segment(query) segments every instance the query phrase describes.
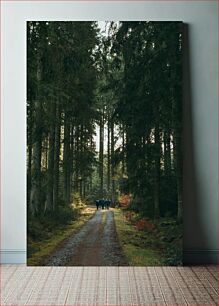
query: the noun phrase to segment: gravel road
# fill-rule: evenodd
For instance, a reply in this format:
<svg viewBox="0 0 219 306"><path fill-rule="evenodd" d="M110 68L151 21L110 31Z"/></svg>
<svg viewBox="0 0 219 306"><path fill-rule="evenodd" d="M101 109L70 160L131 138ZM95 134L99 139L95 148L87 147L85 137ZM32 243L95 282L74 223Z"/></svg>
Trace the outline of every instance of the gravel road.
<svg viewBox="0 0 219 306"><path fill-rule="evenodd" d="M50 259L46 262L45 266L127 266L127 261L123 254L117 238L113 214L113 211L109 210L98 210L91 219L90 219L82 226L78 232L74 234L58 249L51 255Z"/></svg>

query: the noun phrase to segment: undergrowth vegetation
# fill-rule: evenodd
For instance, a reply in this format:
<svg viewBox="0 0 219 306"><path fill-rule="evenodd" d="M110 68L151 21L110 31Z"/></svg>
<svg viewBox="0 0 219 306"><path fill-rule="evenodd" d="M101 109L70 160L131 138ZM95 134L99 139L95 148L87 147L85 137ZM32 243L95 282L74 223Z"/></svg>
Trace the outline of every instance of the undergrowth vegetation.
<svg viewBox="0 0 219 306"><path fill-rule="evenodd" d="M76 193L77 194L72 194L72 203L68 206L62 206L60 205L56 211L44 214L36 218L29 216L28 229L27 228L28 238L27 236L28 241L27 246L28 244L27 254L28 252L28 265L39 265L44 264L44 262L55 249L61 243L73 233L92 216L96 209L85 206L87 204L81 200L80 196Z"/></svg>
<svg viewBox="0 0 219 306"><path fill-rule="evenodd" d="M151 265L182 265L182 225L172 218L161 218L157 220L152 220L132 211L131 211L126 208L121 209L116 209L114 212L116 227L118 235L121 245L130 265L136 265L140 266Z"/></svg>

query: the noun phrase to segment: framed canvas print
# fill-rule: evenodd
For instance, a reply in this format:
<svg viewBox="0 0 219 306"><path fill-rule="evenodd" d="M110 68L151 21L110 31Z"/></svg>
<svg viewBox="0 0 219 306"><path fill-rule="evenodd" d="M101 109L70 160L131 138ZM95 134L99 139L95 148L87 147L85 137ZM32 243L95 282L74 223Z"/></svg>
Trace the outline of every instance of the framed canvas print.
<svg viewBox="0 0 219 306"><path fill-rule="evenodd" d="M183 22L177 21L28 21L26 26L27 36L27 240L27 265L58 266L149 266L182 265L182 78L182 32Z"/></svg>

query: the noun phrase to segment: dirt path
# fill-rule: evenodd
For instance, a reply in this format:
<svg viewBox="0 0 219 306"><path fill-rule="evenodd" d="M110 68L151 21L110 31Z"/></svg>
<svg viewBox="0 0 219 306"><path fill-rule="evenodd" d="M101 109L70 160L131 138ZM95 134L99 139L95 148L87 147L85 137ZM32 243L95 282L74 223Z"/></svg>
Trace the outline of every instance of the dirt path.
<svg viewBox="0 0 219 306"><path fill-rule="evenodd" d="M77 233L71 236L60 250L55 251L46 264L48 266L124 266L128 264L123 254L117 238L114 221L113 212L109 210L98 210L91 219L86 222Z"/></svg>

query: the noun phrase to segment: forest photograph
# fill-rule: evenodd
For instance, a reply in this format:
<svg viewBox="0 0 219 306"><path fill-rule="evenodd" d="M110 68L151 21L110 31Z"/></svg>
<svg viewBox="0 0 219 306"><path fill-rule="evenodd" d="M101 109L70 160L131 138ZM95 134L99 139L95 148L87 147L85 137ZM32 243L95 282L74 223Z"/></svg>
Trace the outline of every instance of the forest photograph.
<svg viewBox="0 0 219 306"><path fill-rule="evenodd" d="M183 236L182 221L182 168L183 164L182 147L182 35L183 23L176 21L161 22L143 21L28 21L26 25L27 53L26 133L27 147L26 151L27 213L27 265L32 266L175 266L182 265L182 242Z"/></svg>

